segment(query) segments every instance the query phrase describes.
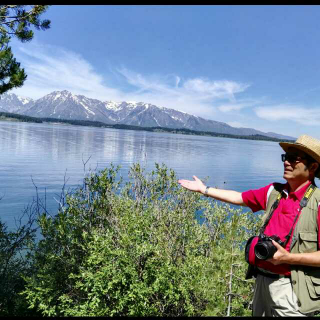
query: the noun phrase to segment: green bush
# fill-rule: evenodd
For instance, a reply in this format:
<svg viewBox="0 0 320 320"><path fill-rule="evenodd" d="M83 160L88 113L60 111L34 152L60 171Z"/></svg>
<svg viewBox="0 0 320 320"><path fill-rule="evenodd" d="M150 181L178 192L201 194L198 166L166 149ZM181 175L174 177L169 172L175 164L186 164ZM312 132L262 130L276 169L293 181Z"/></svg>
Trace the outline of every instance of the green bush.
<svg viewBox="0 0 320 320"><path fill-rule="evenodd" d="M65 203L54 218L42 213L38 222L42 232L42 237L33 253L33 274L25 277L26 285L23 295L28 303L29 308L38 310L43 316L194 316L205 315L223 316L230 315L237 316L250 315L250 301L252 300L253 282L243 280L247 265L243 256L243 246L247 238L256 231L258 219L251 212L245 213L183 189L178 184L174 171L156 164L155 170L148 174L137 164L130 169L130 181L124 185L119 177L119 168L111 167L86 177L83 186L71 194L66 195Z"/></svg>
<svg viewBox="0 0 320 320"><path fill-rule="evenodd" d="M30 275L32 274L32 262L29 255L29 249L34 245L35 231L37 231L33 227L33 216L29 214L27 223L18 226L16 231L9 231L6 225L0 221L0 316L13 316L36 315L34 310L27 309L28 305L23 297L19 295L25 288L25 281L23 280L23 276ZM22 216L19 221L21 223ZM28 211L29 207L25 210Z"/></svg>

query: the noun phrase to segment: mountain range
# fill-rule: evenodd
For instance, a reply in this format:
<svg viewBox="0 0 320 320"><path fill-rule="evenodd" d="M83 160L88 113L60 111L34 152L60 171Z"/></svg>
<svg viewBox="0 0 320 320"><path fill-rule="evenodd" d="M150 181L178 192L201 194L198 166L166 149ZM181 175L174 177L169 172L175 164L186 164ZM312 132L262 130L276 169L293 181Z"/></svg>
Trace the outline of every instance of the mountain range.
<svg viewBox="0 0 320 320"><path fill-rule="evenodd" d="M199 131L206 131L225 134L242 135L263 135L269 137L283 139L295 139L295 138L271 132L264 132L250 128L239 128L233 127L223 122L206 119L179 111L142 102L124 102L103 101L86 97L82 95L75 95L66 90L61 91L55 91L39 99L35 100L21 97L13 93L6 93L0 96L0 111L42 118L54 118L72 120L82 120L99 121L108 124L122 124L149 127L161 127L178 129L183 128Z"/></svg>

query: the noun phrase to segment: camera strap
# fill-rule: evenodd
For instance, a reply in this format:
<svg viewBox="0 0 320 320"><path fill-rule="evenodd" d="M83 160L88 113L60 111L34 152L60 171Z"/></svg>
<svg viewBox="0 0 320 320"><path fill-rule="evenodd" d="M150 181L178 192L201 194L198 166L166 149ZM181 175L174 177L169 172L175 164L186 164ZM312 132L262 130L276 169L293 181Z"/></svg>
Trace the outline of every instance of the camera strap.
<svg viewBox="0 0 320 320"><path fill-rule="evenodd" d="M275 202L274 202L272 206L269 214L263 225L260 229L260 235L262 235L263 234L265 229L271 218L275 210L278 206L282 197L282 191L280 191Z"/></svg>
<svg viewBox="0 0 320 320"><path fill-rule="evenodd" d="M296 222L302 209L306 206L308 202L316 188L316 186L312 183L311 183L305 193L301 201L300 202L300 207L298 212L296 216L295 217L293 224L288 234L285 238L286 240L283 246L284 247L285 247L290 239L292 233ZM278 206L282 197L282 191L280 191L278 196L276 200L272 206L269 214L268 217L263 225L260 230L260 235L262 235L273 214L275 210Z"/></svg>
<svg viewBox="0 0 320 320"><path fill-rule="evenodd" d="M286 246L290 239L292 233L294 229L295 224L303 208L306 207L307 204L312 195L316 188L316 186L312 183L311 183L308 188L304 195L304 196L300 202L300 207L298 212L295 217L293 224L288 234L285 238L286 238L286 240L283 246L284 247Z"/></svg>

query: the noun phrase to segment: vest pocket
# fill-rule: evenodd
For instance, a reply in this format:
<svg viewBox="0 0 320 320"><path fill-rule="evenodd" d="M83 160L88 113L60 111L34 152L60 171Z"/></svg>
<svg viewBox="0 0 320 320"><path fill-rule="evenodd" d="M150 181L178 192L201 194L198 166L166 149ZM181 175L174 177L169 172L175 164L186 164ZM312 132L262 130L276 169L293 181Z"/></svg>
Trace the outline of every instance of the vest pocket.
<svg viewBox="0 0 320 320"><path fill-rule="evenodd" d="M300 253L308 253L317 251L317 233L313 232L300 232L299 235L299 242L298 249Z"/></svg>
<svg viewBox="0 0 320 320"><path fill-rule="evenodd" d="M310 297L314 299L319 299L320 293L320 279L310 276L306 275L305 278L309 293Z"/></svg>

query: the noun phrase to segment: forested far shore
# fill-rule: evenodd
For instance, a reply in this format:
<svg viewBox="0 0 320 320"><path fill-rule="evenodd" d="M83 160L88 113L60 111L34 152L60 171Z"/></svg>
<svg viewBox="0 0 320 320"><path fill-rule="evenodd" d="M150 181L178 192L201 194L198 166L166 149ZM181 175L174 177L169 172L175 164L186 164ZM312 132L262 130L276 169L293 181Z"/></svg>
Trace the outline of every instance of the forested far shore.
<svg viewBox="0 0 320 320"><path fill-rule="evenodd" d="M207 136L240 139L253 140L272 141L277 142L284 141L291 142L295 140L287 139L280 139L257 134L253 135L238 135L219 133L208 131L201 131L193 130L185 128L169 128L157 126L158 127L145 127L132 125L120 124L108 124L101 122L97 121L81 120L72 120L53 118L40 118L5 112L0 112L0 121L18 121L22 122L45 123L59 123L71 125L86 126L92 127L107 128L144 131L155 132L161 132L179 134Z"/></svg>

